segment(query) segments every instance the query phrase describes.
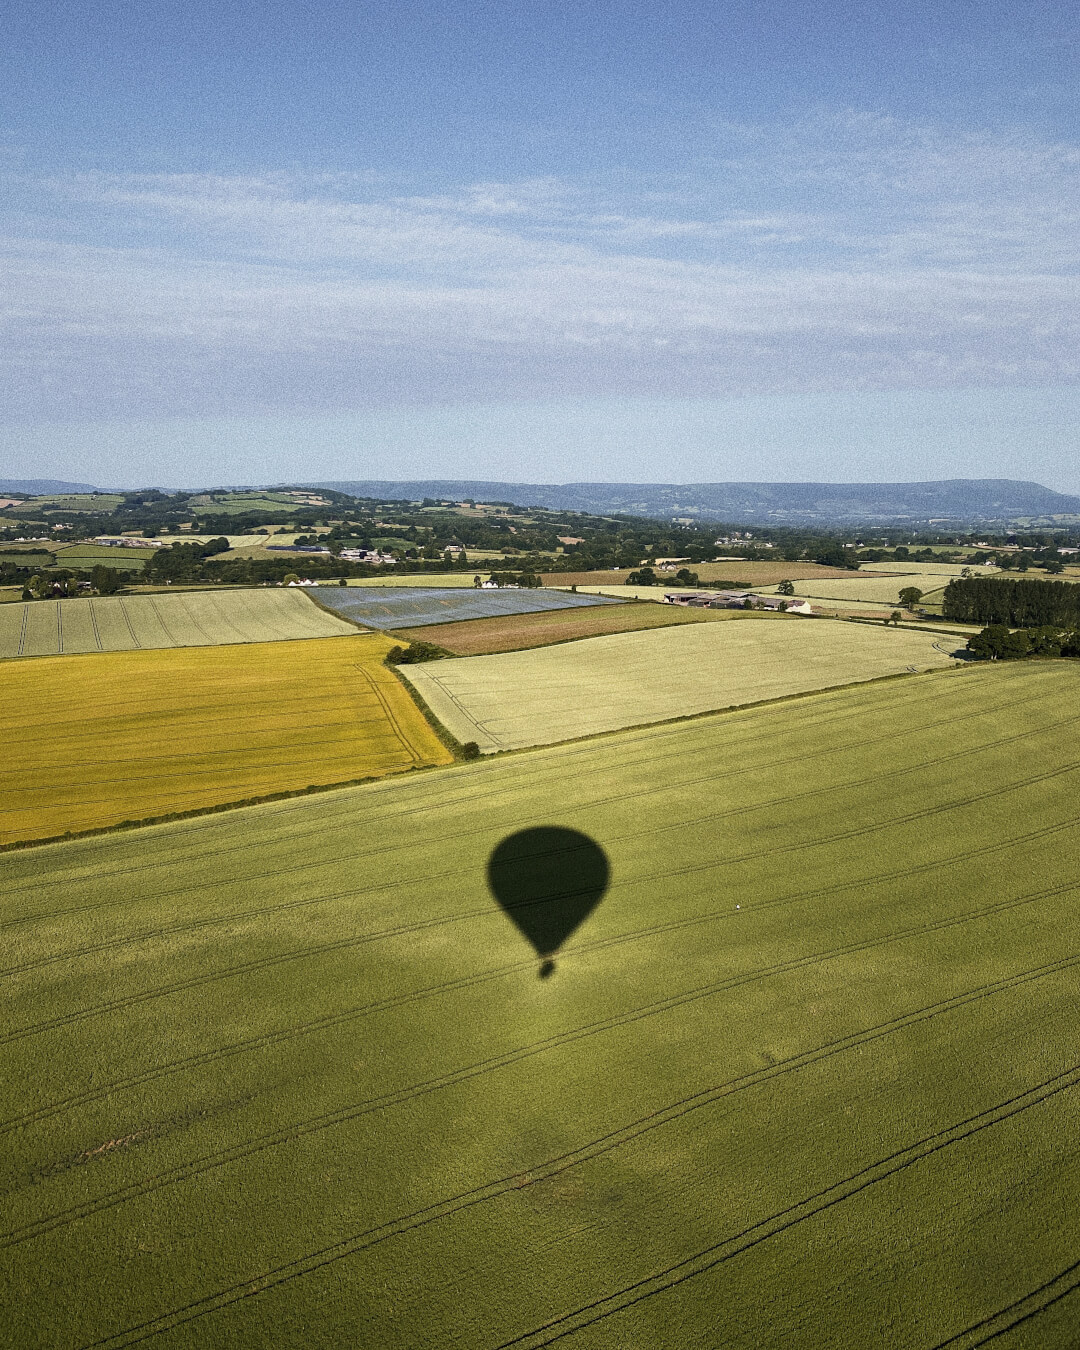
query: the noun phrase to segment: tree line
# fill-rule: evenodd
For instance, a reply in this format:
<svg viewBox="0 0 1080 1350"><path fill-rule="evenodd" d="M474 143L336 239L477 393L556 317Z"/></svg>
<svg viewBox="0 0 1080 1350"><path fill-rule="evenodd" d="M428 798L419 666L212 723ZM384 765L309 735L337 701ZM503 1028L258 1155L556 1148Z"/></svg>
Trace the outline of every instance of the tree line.
<svg viewBox="0 0 1080 1350"><path fill-rule="evenodd" d="M1080 628L1080 584L1056 581L1026 580L1006 580L989 577L953 579L946 587L943 598L943 614L946 619L962 622L1006 626L1010 628L1034 628L1049 626L1064 629Z"/></svg>

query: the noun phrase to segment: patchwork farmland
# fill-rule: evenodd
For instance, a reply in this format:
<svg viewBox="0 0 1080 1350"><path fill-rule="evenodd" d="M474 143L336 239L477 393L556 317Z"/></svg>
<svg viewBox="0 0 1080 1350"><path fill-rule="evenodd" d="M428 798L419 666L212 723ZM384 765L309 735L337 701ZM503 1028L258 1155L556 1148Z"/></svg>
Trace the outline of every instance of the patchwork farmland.
<svg viewBox="0 0 1080 1350"><path fill-rule="evenodd" d="M323 785L385 775L420 766L447 763L451 758L383 659L391 644L384 636L352 632L353 638L102 654L75 660L56 656L7 668L0 726L5 751L0 769L0 845L61 835Z"/></svg>
<svg viewBox="0 0 1080 1350"><path fill-rule="evenodd" d="M568 1337L591 1350L731 1345L750 1350L879 1350L880 1346L1068 1350L1078 1323L1075 1138L1080 1119L1077 781L1080 674L1073 663L992 665L861 687L229 813L1 856L5 1068L2 1232L5 1336L12 1346L325 1347L544 1347ZM549 980L486 888L487 857L510 832L555 822L586 832L609 856L611 888L559 954ZM296 647L341 651L381 637Z"/></svg>
<svg viewBox="0 0 1080 1350"><path fill-rule="evenodd" d="M31 656L170 648L356 635L356 626L316 606L300 589L273 589L181 592L162 594L30 602L0 607L0 659Z"/></svg>
<svg viewBox="0 0 1080 1350"><path fill-rule="evenodd" d="M458 741L476 741L483 751L522 748L874 678L954 664L957 639L920 631L779 617L736 617L726 623L705 623L602 636L544 650L462 658L406 667L401 671Z"/></svg>

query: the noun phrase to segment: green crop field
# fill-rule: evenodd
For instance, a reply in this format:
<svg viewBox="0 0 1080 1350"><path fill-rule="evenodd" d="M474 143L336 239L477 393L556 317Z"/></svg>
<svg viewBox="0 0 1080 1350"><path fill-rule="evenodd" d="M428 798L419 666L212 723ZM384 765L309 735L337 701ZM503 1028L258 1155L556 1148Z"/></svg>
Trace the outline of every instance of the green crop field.
<svg viewBox="0 0 1080 1350"><path fill-rule="evenodd" d="M52 552L44 549L31 551L11 548L0 550L0 563L9 563L22 568L46 568L54 565L54 556Z"/></svg>
<svg viewBox="0 0 1080 1350"><path fill-rule="evenodd" d="M30 602L5 606L0 614L0 659L31 656L272 641L356 634L356 627L319 608L299 589L268 588L255 590L174 592L162 594Z"/></svg>
<svg viewBox="0 0 1080 1350"><path fill-rule="evenodd" d="M894 1350L1074 1350L1080 1317L1077 1138L1080 1127L1078 750L1080 668L1048 662L985 666L858 688L211 817L2 855L4 1136L0 1237L5 1343L22 1350L150 1345L176 1350L531 1349L563 1341L592 1350ZM549 978L485 886L488 855L513 830L569 825L595 839L611 863L608 893L565 944Z"/></svg>
<svg viewBox="0 0 1080 1350"><path fill-rule="evenodd" d="M13 514L23 515L44 509L50 511L76 511L96 513L106 513L122 505L124 499L121 495L108 493L92 494L75 493L77 494L46 494L26 501L24 505L13 510Z"/></svg>
<svg viewBox="0 0 1080 1350"><path fill-rule="evenodd" d="M114 547L86 544L77 544L59 550L53 555L52 566L89 571L95 566L104 565L119 571L141 571L154 550L140 548Z"/></svg>
<svg viewBox="0 0 1080 1350"><path fill-rule="evenodd" d="M929 633L826 620L736 617L735 622L694 624L598 637L532 651L463 657L401 668L435 714L461 742L474 741L486 752L543 744L898 673L951 665L958 640Z"/></svg>
<svg viewBox="0 0 1080 1350"><path fill-rule="evenodd" d="M327 505L306 506L286 494L269 493L231 494L221 498L204 495L190 499L190 504L193 509L210 516L240 515L252 512L293 512L301 509L315 513L325 513Z"/></svg>

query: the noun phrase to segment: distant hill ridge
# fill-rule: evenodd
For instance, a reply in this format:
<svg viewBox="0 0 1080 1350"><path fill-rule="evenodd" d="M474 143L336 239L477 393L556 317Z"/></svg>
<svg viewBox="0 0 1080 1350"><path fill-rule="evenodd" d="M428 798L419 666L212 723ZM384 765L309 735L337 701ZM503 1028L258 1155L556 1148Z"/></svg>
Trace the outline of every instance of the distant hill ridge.
<svg viewBox="0 0 1080 1350"><path fill-rule="evenodd" d="M1022 520L1067 517L1080 524L1080 496L1060 493L1032 481L1001 479L953 479L910 483L602 483L533 484L482 480L340 480L305 483L301 486L334 490L361 497L389 500L449 499L505 502L521 507L537 506L553 510L726 522L732 524L827 526L886 524L1005 525ZM0 493L21 495L95 492L93 485L46 479L0 479Z"/></svg>
<svg viewBox="0 0 1080 1350"><path fill-rule="evenodd" d="M0 479L0 492L17 495L21 493L30 495L76 493L92 493L98 490L93 485L48 479L19 480L15 479Z"/></svg>
<svg viewBox="0 0 1080 1350"><path fill-rule="evenodd" d="M542 506L550 509L663 517L685 516L739 523L810 525L904 522L993 523L1033 517L1080 516L1080 497L1059 493L1031 481L1000 479L974 480L958 479L915 483L702 483L698 484L614 483L523 484L481 480L325 481L308 485L387 500L433 498L508 502L520 506Z"/></svg>

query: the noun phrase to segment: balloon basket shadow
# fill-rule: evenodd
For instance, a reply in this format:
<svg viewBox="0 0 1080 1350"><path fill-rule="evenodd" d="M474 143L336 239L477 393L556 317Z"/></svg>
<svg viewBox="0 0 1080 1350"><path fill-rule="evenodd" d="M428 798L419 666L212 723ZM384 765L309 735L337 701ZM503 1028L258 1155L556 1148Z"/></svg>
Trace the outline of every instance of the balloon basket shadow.
<svg viewBox="0 0 1080 1350"><path fill-rule="evenodd" d="M553 959L548 958L543 961L539 968L538 975L541 980L545 980L551 977L554 973L557 965Z"/></svg>

